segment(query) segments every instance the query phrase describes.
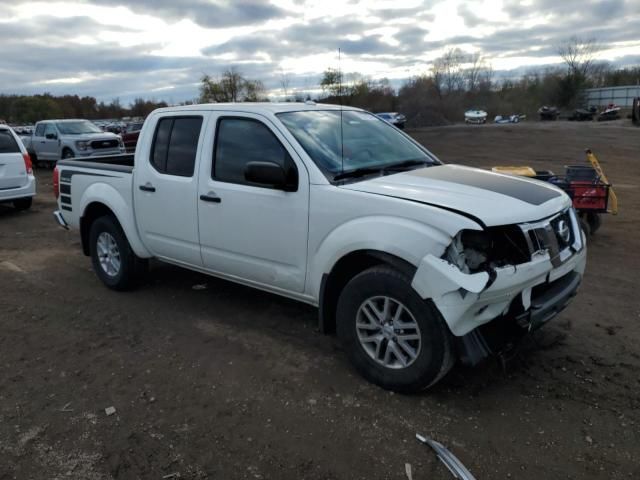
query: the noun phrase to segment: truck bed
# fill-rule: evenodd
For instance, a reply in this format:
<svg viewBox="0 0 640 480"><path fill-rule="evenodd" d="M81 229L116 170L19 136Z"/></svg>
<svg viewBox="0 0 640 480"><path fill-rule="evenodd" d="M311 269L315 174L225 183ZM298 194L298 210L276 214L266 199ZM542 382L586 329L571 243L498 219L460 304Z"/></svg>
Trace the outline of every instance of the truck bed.
<svg viewBox="0 0 640 480"><path fill-rule="evenodd" d="M58 161L57 165L63 166L88 168L95 169L116 171L130 173L133 171L134 163L134 154L123 154L119 155L113 155L94 157L88 157L80 159L67 159Z"/></svg>

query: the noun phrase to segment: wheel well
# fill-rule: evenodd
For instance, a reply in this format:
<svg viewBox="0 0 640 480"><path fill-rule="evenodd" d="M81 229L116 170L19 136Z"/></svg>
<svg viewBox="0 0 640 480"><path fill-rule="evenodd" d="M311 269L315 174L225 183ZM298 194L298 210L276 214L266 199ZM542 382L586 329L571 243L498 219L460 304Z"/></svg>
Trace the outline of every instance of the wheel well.
<svg viewBox="0 0 640 480"><path fill-rule="evenodd" d="M371 267L382 264L389 265L413 277L417 268L402 258L384 252L373 250L359 250L348 254L343 257L335 264L330 273L323 275L320 291L319 306L319 328L322 333L334 333L336 328L336 311L339 296L344 287L354 276Z"/></svg>
<svg viewBox="0 0 640 480"><path fill-rule="evenodd" d="M82 246L83 252L86 256L90 255L89 236L92 223L98 218L109 215L116 218L111 209L102 203L95 202L88 205L85 210L83 215L80 219L80 229Z"/></svg>

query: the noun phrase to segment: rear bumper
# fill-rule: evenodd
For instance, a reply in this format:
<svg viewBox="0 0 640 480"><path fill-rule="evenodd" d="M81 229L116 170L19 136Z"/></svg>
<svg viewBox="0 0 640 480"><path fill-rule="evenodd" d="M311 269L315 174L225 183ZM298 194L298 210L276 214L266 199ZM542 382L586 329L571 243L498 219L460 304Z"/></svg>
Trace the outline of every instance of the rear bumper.
<svg viewBox="0 0 640 480"><path fill-rule="evenodd" d="M60 210L53 211L53 215L57 223L63 228L67 230L69 230L69 226Z"/></svg>
<svg viewBox="0 0 640 480"><path fill-rule="evenodd" d="M36 195L36 180L33 175L29 175L27 184L21 187L6 189L0 189L0 202L6 202L16 200L21 198L32 197Z"/></svg>

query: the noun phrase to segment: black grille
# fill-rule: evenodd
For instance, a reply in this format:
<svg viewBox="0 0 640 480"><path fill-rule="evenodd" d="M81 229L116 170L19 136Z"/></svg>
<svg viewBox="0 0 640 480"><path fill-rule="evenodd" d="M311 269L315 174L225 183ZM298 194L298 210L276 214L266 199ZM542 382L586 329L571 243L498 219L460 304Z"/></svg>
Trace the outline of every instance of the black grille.
<svg viewBox="0 0 640 480"><path fill-rule="evenodd" d="M93 150L102 149L108 149L115 148L117 147L119 143L117 139L110 139L108 140L95 140L91 142L91 146Z"/></svg>

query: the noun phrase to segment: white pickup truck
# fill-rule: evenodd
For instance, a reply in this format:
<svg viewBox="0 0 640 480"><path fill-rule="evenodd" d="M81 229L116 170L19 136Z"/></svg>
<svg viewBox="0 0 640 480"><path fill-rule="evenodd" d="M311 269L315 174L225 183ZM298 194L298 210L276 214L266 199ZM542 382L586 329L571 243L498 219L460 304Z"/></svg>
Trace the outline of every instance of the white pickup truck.
<svg viewBox="0 0 640 480"><path fill-rule="evenodd" d="M471 365L503 350L559 313L577 292L585 268L586 252L585 240L569 198L550 184L461 166L442 164L435 156L397 128L365 111L311 103L301 104L216 104L158 109L145 122L134 154L83 160L61 160L54 172L54 187L58 193L57 222L80 230L84 253L91 256L95 273L108 287L119 290L132 287L145 269L146 259L153 258L299 300L319 307L320 331L336 331L357 370L369 380L385 388L406 392L424 389L441 379L458 359Z"/></svg>

